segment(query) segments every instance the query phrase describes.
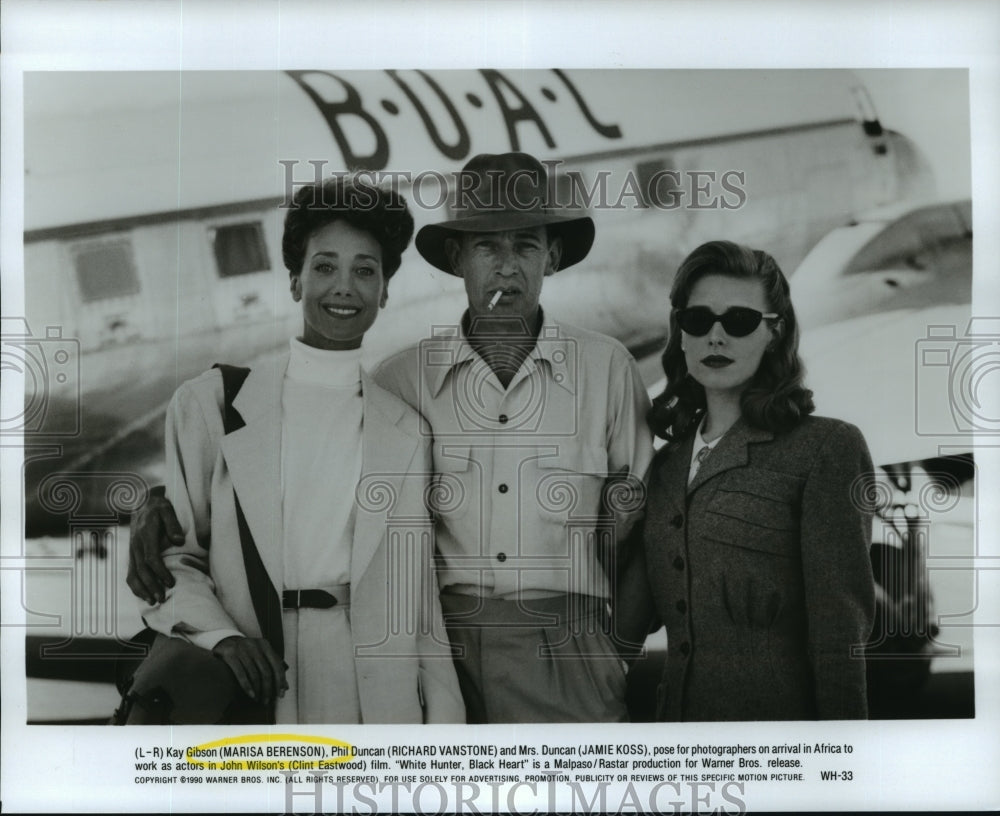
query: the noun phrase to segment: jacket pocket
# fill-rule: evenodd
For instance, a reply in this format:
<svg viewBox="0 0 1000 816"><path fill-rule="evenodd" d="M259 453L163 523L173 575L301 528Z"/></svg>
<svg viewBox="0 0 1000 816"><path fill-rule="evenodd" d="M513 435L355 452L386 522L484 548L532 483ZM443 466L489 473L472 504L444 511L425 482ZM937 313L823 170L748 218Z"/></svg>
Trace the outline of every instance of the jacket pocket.
<svg viewBox="0 0 1000 816"><path fill-rule="evenodd" d="M796 520L792 518L790 511L786 508L748 504L745 508L746 518L738 518L728 514L733 509L728 507L726 515L711 509L707 512L701 522L697 537L729 546L787 558L797 558L800 554L799 532Z"/></svg>
<svg viewBox="0 0 1000 816"><path fill-rule="evenodd" d="M793 555L797 553L800 527L800 497L804 480L788 474L756 468L741 468L726 474L719 480L718 487L706 504L705 537L735 546L764 551L780 555Z"/></svg>

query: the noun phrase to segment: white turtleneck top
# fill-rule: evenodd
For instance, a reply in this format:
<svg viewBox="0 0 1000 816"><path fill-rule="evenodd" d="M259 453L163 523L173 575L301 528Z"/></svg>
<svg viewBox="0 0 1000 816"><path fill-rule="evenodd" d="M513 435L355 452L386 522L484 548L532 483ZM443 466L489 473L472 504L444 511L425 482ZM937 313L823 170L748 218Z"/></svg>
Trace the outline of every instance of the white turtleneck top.
<svg viewBox="0 0 1000 816"><path fill-rule="evenodd" d="M363 405L361 389L361 350L331 351L316 349L292 338L291 353L282 388L281 484L284 543L284 589L321 589L350 582L352 544L356 512L355 489L361 476ZM338 608L285 610L283 620L288 683L295 692L277 700L276 715L277 722L360 723L361 717L349 616L345 607Z"/></svg>
<svg viewBox="0 0 1000 816"><path fill-rule="evenodd" d="M282 398L281 479L284 536L285 589L302 589L349 583L355 515L355 488L360 478L362 463L362 441L361 350L331 351L316 349L292 338L291 354L283 385Z"/></svg>

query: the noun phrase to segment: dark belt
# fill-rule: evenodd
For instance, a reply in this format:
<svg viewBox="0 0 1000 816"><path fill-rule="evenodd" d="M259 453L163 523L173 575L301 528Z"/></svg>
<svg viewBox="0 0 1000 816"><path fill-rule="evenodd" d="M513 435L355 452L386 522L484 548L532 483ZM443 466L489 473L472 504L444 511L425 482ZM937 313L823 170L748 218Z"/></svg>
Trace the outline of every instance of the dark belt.
<svg viewBox="0 0 1000 816"><path fill-rule="evenodd" d="M597 621L601 627L607 615L607 599L579 594L561 594L546 598L509 600L471 596L461 592L451 592L448 586L441 593L440 597L445 623L450 627L476 627L501 625L543 627L568 625L575 621Z"/></svg>
<svg viewBox="0 0 1000 816"><path fill-rule="evenodd" d="M349 592L349 587L336 587L334 592L318 589L285 589L282 594L282 605L284 610L292 610L302 608L309 608L328 609L338 605L349 605L350 601Z"/></svg>

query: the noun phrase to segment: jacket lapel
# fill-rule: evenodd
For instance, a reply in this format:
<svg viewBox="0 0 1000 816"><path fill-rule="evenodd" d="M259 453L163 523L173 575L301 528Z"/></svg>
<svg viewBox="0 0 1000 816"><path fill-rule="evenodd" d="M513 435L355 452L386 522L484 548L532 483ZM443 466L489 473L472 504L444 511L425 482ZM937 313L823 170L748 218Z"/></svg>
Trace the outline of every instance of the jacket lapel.
<svg viewBox="0 0 1000 816"><path fill-rule="evenodd" d="M669 518L685 511L687 484L687 479L693 442L693 438L689 437L679 443L677 447L664 457L658 476L664 487L670 505L668 514Z"/></svg>
<svg viewBox="0 0 1000 816"><path fill-rule="evenodd" d="M288 354L254 365L232 404L243 418L245 426L223 437L222 449L234 488L263 564L273 585L280 595L284 585L282 548L283 528L281 486L281 396L283 379L288 362Z"/></svg>
<svg viewBox="0 0 1000 816"><path fill-rule="evenodd" d="M358 585L387 531L387 522L404 487L405 472L412 461L418 440L402 431L397 424L405 410L402 404L378 386L363 371L362 378L363 408L363 457L361 481L357 488L357 508L351 565L351 585ZM391 498L388 503L381 501L385 497ZM420 478L415 473L408 478Z"/></svg>
<svg viewBox="0 0 1000 816"><path fill-rule="evenodd" d="M772 432L751 427L741 418L730 428L705 460L687 489L689 493L695 490L710 479L729 469L745 466L749 460L748 444L773 440ZM685 464L689 467L692 447L688 445L688 456Z"/></svg>

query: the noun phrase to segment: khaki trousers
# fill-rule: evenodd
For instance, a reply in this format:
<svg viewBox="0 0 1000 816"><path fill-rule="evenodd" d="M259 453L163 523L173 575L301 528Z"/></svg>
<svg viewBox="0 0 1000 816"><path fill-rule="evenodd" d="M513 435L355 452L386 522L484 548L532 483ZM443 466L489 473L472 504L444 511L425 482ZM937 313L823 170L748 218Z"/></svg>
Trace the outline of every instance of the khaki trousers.
<svg viewBox="0 0 1000 816"><path fill-rule="evenodd" d="M446 591L441 596L445 622L455 652L455 664L470 723L589 722L623 722L628 720L625 702L625 672L609 636L604 599L571 594L537 600L496 600Z"/></svg>

